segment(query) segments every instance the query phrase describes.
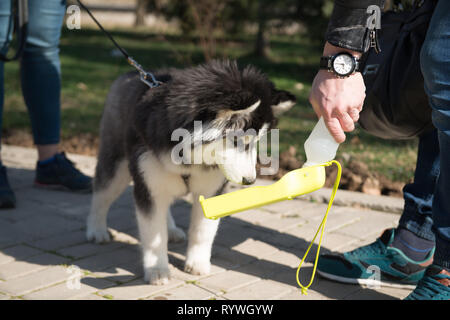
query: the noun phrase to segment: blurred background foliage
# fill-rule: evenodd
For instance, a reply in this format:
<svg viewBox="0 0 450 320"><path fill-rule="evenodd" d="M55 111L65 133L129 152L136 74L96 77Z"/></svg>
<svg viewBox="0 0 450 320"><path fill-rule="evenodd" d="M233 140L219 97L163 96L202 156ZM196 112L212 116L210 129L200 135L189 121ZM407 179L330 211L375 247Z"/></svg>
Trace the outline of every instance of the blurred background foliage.
<svg viewBox="0 0 450 320"><path fill-rule="evenodd" d="M318 119L307 100L312 81L318 69L318 60L322 52L325 31L333 6L333 0L115 0L82 0L122 46L148 70L170 67L182 68L195 65L214 58L236 59L240 65L252 64L264 71L278 88L290 91L297 97L297 105L279 119L280 150L289 166L299 166L304 160L303 144ZM83 11L80 30L71 30L63 26L60 48L62 75L62 148L69 152L96 155L98 143L98 126L101 116L105 97L114 79L131 69L112 44ZM347 141L340 146L338 156L345 168L355 168L364 173L362 181L366 181L369 174L375 185L387 180L396 183L385 188L381 186L375 191L388 194L393 190L399 195L404 183L412 180L417 156L417 140L399 141L384 140L371 136L358 128L347 135ZM33 147L30 131L30 123L21 92L19 76L19 62L5 64L5 100L2 142ZM385 7L397 10L404 10L410 7L411 0L400 0L392 3L388 0ZM70 0L67 5L77 2Z"/></svg>

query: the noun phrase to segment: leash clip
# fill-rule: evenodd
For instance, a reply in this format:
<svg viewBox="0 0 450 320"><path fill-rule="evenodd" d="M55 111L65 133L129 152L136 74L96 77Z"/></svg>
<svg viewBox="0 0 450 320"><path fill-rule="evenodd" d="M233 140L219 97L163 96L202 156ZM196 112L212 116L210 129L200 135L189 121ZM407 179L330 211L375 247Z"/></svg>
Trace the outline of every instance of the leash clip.
<svg viewBox="0 0 450 320"><path fill-rule="evenodd" d="M150 72L145 71L141 65L131 57L128 57L127 59L130 65L137 69L137 70L140 74L140 80L151 88L159 87L158 86L162 83L156 79L154 75Z"/></svg>

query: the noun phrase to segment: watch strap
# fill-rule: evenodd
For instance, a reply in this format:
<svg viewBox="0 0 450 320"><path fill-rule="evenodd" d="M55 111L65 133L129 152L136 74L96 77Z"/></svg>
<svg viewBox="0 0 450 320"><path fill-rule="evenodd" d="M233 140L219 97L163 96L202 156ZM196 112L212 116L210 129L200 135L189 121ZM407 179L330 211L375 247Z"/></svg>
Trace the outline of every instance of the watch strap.
<svg viewBox="0 0 450 320"><path fill-rule="evenodd" d="M319 64L320 69L324 69L329 70L331 69L331 56L322 56L320 59L320 66Z"/></svg>

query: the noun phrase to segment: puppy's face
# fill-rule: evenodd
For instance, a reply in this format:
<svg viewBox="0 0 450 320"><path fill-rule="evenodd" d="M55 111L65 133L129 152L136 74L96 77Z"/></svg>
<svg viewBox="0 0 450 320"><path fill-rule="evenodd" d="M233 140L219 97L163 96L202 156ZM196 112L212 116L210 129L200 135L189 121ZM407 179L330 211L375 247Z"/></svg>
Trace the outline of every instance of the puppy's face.
<svg viewBox="0 0 450 320"><path fill-rule="evenodd" d="M247 185L256 181L257 143L265 133L276 124L276 117L290 109L295 103L295 97L286 91L276 90L271 82L267 81L264 85L266 90L262 96L257 95L258 89L253 93L246 92L243 96L235 97L236 103L229 103L215 113L215 118L203 123L201 132L198 136L194 135L194 145L201 146L201 149L194 148L195 152L200 153L204 164L211 165L218 165L226 178L235 183Z"/></svg>
<svg viewBox="0 0 450 320"><path fill-rule="evenodd" d="M262 73L250 65L241 70L236 62L226 61L214 61L207 64L174 73L167 94L164 98L164 102L167 106L167 111L170 116L167 128L179 128L188 135L190 139L183 139L183 143L179 144L174 142L176 148L172 148L172 154L178 158L180 146L183 150L181 160L176 163L218 166L228 180L241 184L252 184L256 178L257 144L259 138L275 125L277 121L276 117L288 110L295 104L295 96L286 91L277 90L272 82ZM179 141L175 138L172 130L171 141Z"/></svg>

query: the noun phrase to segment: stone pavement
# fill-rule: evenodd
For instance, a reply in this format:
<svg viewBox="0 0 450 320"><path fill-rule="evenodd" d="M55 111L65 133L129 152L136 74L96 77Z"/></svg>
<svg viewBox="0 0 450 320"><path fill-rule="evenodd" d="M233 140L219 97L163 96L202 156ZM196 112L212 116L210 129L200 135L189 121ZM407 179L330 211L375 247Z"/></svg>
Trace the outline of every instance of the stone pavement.
<svg viewBox="0 0 450 320"><path fill-rule="evenodd" d="M307 296L302 296L295 280L296 269L325 212L326 206L321 200L329 190L323 190L318 194L295 200L282 202L258 209L236 214L222 219L213 249L211 275L195 276L182 272L187 243L169 244L169 259L171 266L172 278L168 285L154 286L143 283L136 224L133 209L131 186L113 206L108 218L108 224L114 236L114 242L101 245L86 242L84 233L85 220L90 204L90 196L37 189L32 186L36 154L33 149L10 146L2 146L3 163L8 166L9 179L16 193L18 204L16 209L0 211L0 299L155 299L159 300L178 299L300 299L392 299L405 298L409 290L386 288L374 289L352 285L345 285L329 281L317 276ZM339 191L337 197L339 206L334 206L329 216L322 251L345 251L371 242L386 228L395 226L399 217L397 213L377 211L369 209L373 203L376 208L397 211L401 208L402 200L383 197L367 197L366 201L358 202L358 197L364 199L364 195ZM173 213L178 225L187 231L189 220L189 201L179 201L174 206ZM82 171L93 174L95 158L76 155L68 155ZM301 279L304 284L308 283L312 270L312 257L301 270ZM383 203L391 203L391 206L378 206Z"/></svg>

